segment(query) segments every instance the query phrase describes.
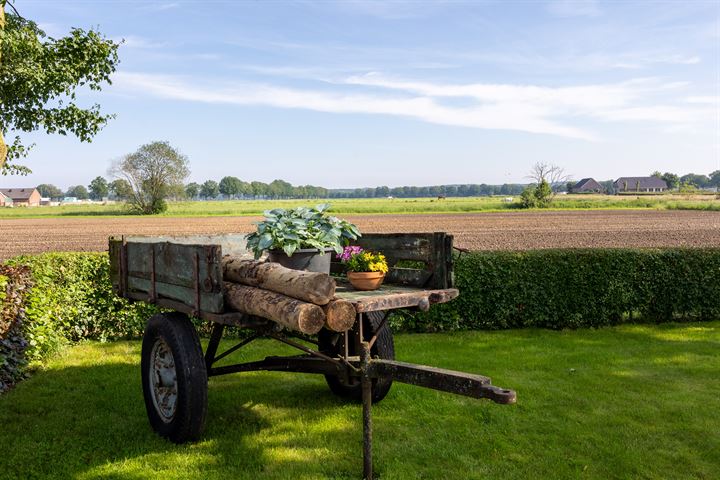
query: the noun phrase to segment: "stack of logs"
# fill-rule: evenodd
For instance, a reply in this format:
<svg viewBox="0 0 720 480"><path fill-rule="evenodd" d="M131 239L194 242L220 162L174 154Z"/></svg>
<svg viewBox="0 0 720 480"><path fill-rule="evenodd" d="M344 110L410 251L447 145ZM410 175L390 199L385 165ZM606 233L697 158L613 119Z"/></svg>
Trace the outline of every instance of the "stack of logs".
<svg viewBox="0 0 720 480"><path fill-rule="evenodd" d="M225 256L222 261L223 274L225 282L225 302L232 308L240 312L269 319L289 329L308 334L315 334L324 327L337 332L347 331L354 325L356 310L350 302L335 298L336 281L327 274L289 269L277 263L268 263L231 256Z"/></svg>

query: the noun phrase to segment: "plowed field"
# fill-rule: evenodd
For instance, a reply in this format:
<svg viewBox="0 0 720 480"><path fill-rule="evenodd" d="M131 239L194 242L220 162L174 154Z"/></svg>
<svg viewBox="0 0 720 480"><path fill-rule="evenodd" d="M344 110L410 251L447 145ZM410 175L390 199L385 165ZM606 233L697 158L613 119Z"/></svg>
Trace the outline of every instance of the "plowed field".
<svg viewBox="0 0 720 480"><path fill-rule="evenodd" d="M720 212L686 211L575 211L410 215L376 215L344 216L355 223L365 232L415 232L446 231L455 235L457 246L475 250L518 250L548 248L593 247L652 247L675 246L698 247L711 246L720 247ZM257 217L204 217L182 218L156 217L95 217L91 218L9 219L0 221L0 260L21 254L54 251L101 251L106 249L107 239L110 235L133 234L153 235L250 232Z"/></svg>

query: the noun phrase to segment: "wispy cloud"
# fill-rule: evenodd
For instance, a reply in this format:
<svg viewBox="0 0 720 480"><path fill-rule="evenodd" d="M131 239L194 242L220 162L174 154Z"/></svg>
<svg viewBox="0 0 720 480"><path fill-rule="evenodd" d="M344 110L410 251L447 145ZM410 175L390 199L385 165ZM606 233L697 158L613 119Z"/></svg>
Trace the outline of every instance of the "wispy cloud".
<svg viewBox="0 0 720 480"><path fill-rule="evenodd" d="M148 11L154 11L158 12L170 10L175 9L180 7L180 2L162 2L160 3L150 3L144 6L144 9Z"/></svg>
<svg viewBox="0 0 720 480"><path fill-rule="evenodd" d="M601 15L601 13L596 0L555 0L547 3L547 10L553 15L561 17L595 17Z"/></svg>
<svg viewBox="0 0 720 480"><path fill-rule="evenodd" d="M124 48L143 49L159 49L168 47L171 44L168 42L160 41L155 41L142 37L134 35L129 35L122 37L115 37L111 39L117 42L121 42L122 40Z"/></svg>
<svg viewBox="0 0 720 480"><path fill-rule="evenodd" d="M263 105L279 108L300 109L343 114L369 114L399 116L436 124L470 128L508 130L551 135L584 140L598 140L593 128L576 126L594 120L609 122L650 122L666 127L679 128L700 123L710 118L707 107L688 104L656 104L647 98L660 91L681 88L679 84L662 83L651 79L641 79L615 84L549 88L541 86L496 84L443 84L393 79L377 74L350 77L312 89L249 83L200 81L183 77L136 73L121 73L116 76L115 85L125 92L186 101L243 105Z"/></svg>

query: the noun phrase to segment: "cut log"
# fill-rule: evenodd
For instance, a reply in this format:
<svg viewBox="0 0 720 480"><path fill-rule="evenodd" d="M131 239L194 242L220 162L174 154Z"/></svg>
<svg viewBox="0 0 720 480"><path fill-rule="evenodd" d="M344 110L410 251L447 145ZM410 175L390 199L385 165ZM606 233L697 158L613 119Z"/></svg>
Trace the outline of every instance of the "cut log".
<svg viewBox="0 0 720 480"><path fill-rule="evenodd" d="M272 291L318 305L326 305L331 301L335 294L336 285L335 280L325 273L309 272L290 269L276 263L261 262L228 255L222 259L224 280Z"/></svg>
<svg viewBox="0 0 720 480"><path fill-rule="evenodd" d="M323 307L326 317L326 321L325 326L330 330L337 332L344 332L350 329L354 324L356 316L356 311L353 305L349 301L343 300L333 300L330 303Z"/></svg>
<svg viewBox="0 0 720 480"><path fill-rule="evenodd" d="M227 305L240 312L265 318L273 321L289 329L308 334L315 334L325 326L326 316L322 307L308 303L271 291L233 283L225 282L225 300Z"/></svg>

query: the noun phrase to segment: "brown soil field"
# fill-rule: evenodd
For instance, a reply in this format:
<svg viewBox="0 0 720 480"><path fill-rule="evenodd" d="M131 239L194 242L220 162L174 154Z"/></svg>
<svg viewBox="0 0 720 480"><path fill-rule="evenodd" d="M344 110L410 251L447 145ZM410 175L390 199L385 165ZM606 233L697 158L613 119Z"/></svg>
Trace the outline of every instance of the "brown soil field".
<svg viewBox="0 0 720 480"><path fill-rule="evenodd" d="M456 246L476 250L520 250L550 248L596 247L663 247L672 246L695 247L720 247L720 212L690 211L636 211L630 210L596 211L559 211L462 214L394 215L371 215L345 216L348 220L356 223L363 232L420 232L445 231L454 234ZM108 236L125 234L160 235L199 234L251 232L258 217L202 217L182 218L160 217L95 217L91 218L14 219L0 220L0 261L17 255L54 251L106 251Z"/></svg>

